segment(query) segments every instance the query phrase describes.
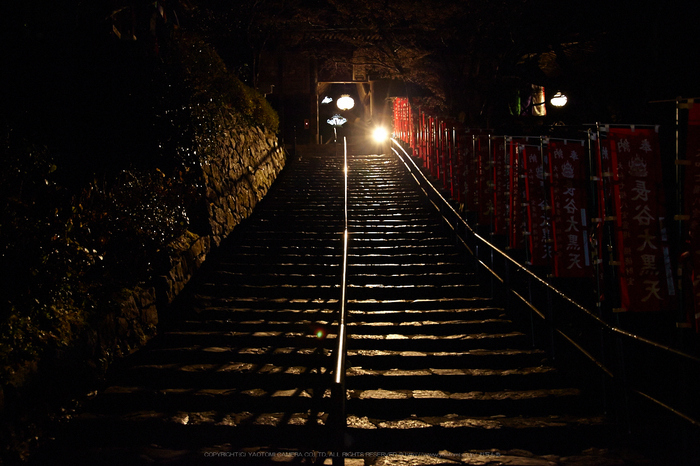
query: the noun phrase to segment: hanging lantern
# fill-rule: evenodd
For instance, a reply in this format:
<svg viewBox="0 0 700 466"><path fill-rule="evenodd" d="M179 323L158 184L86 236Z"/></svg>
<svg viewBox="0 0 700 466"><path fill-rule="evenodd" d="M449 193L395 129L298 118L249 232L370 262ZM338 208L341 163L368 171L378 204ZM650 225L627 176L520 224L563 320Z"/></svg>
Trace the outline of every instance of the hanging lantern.
<svg viewBox="0 0 700 466"><path fill-rule="evenodd" d="M550 102L553 106L558 107L562 107L566 105L568 101L568 99L566 95L560 92L557 92L550 100Z"/></svg>
<svg viewBox="0 0 700 466"><path fill-rule="evenodd" d="M344 94L339 98L338 99L336 103L338 108L341 110L348 110L353 108L354 106L354 99L348 95Z"/></svg>

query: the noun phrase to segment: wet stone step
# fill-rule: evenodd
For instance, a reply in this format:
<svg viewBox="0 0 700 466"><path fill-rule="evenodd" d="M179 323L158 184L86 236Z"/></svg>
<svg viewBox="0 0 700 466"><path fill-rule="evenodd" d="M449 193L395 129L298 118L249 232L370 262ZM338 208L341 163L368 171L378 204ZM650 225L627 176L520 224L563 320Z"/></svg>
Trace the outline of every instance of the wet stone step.
<svg viewBox="0 0 700 466"><path fill-rule="evenodd" d="M580 403L581 392L574 388L554 388L550 389L516 390L455 392L447 390L386 390L382 389L368 390L349 390L348 408L358 417L366 416L374 418L391 419L414 416L430 416L436 413L449 413L453 416L488 416L499 415L504 416L561 415L561 413L582 415L586 413L586 407Z"/></svg>
<svg viewBox="0 0 700 466"><path fill-rule="evenodd" d="M296 284L282 285L253 283L249 284L223 283L210 282L202 284L202 291L212 296L221 296L258 297L266 299L272 299L278 297L293 299L302 297L315 298L319 299L324 298L337 297L339 293L336 290L340 285L330 283L308 284L294 285Z"/></svg>
<svg viewBox="0 0 700 466"><path fill-rule="evenodd" d="M490 299L485 297L476 297L474 298L461 298L449 299L445 298L427 299L388 299L384 300L374 299L348 299L349 309L363 312L380 311L401 311L409 309L416 310L444 309L451 305L454 309L466 309L485 306L493 303Z"/></svg>
<svg viewBox="0 0 700 466"><path fill-rule="evenodd" d="M222 270L212 274L212 280L228 285L237 285L244 286L256 285L260 283L265 283L265 286L277 286L281 287L290 286L313 286L308 284L311 282L316 286L328 286L339 287L337 274L328 274L320 273L308 275L285 273L275 273L271 272L265 273L247 273L243 271L228 271Z"/></svg>
<svg viewBox="0 0 700 466"><path fill-rule="evenodd" d="M535 417L505 417L501 415L478 417L471 417L455 415L443 416L413 416L402 419L380 419L352 416L348 418L348 434L353 449L360 451L430 451L436 451L435 445L450 451L477 450L490 451L489 445L511 445L515 448L544 454L561 453L569 451L581 451L592 441L606 442L610 432L603 417L560 416L554 415Z"/></svg>
<svg viewBox="0 0 700 466"><path fill-rule="evenodd" d="M156 389L139 386L112 386L105 390L99 398L90 403L91 412L97 414L117 414L122 415L126 412L143 411L168 412L178 411L183 412L210 412L225 413L237 409L245 409L255 412L282 412L290 408L297 412L305 412L316 407L326 411L331 407L331 390L308 387L304 388L278 389L247 388L243 387L219 389L199 389L195 388L175 389L170 388Z"/></svg>
<svg viewBox="0 0 700 466"><path fill-rule="evenodd" d="M212 313L219 314L222 312L226 312L244 309L262 313L275 312L279 310L300 311L317 309L321 306L332 306L337 305L339 299L336 297L329 299L322 299L317 297L311 298L279 298L275 299L262 297L233 297L217 296L201 293L196 296L197 301L192 304L193 310L204 319Z"/></svg>
<svg viewBox="0 0 700 466"><path fill-rule="evenodd" d="M291 264L303 266L308 263L318 263L334 266L341 263L342 259L342 236L338 236L330 241L324 240L305 240L300 244L290 245L284 249L279 249L276 243L273 243L270 248L259 250L242 248L231 253L237 255L226 262L230 264L248 264L255 265L258 260L264 265L271 263Z"/></svg>
<svg viewBox="0 0 700 466"><path fill-rule="evenodd" d="M399 285L407 283L438 284L452 283L461 284L466 284L474 281L474 275L466 271L443 271L430 274L421 274L409 272L399 273L394 274L390 273L361 273L359 269L355 269L352 274L349 275L351 284L355 286L361 286L366 284L377 283L388 285L392 284Z"/></svg>
<svg viewBox="0 0 700 466"><path fill-rule="evenodd" d="M391 265L395 264L410 267L414 266L437 265L451 265L459 267L464 265L459 262L461 255L457 253L440 255L432 254L371 254L366 253L361 255L355 254L348 254L348 261L353 267L365 265L381 265L386 264Z"/></svg>
<svg viewBox="0 0 700 466"><path fill-rule="evenodd" d="M312 277L316 274L331 274L335 273L340 274L340 264L332 263L309 264L307 263L293 263L289 262L281 263L274 263L272 260L261 263L254 263L248 258L240 258L238 262L228 261L216 265L221 272L240 272L245 269L248 273L255 273L263 275L274 274L293 274Z"/></svg>
<svg viewBox="0 0 700 466"><path fill-rule="evenodd" d="M257 318L257 320L243 320L237 321L231 330L239 333L264 334L270 334L274 333L279 334L292 335L315 334L314 328L323 322L314 321L310 323L296 321L292 322L280 320L270 320ZM194 338L197 337L197 333L201 333L201 338L214 338L218 335L226 337L226 333L220 332L209 332L199 331L197 332L186 332ZM164 338L170 339L179 332L168 332Z"/></svg>
<svg viewBox="0 0 700 466"><path fill-rule="evenodd" d="M313 325L299 332L288 331L282 332L266 332L262 331L252 332L239 331L235 332L172 332L164 336L163 341L158 347L171 347L198 346L211 345L211 347L234 348L244 348L254 345L258 347L275 346L282 348L294 348L301 352L320 347L331 351L335 334L324 334L324 338L327 343L320 342L317 333L321 326Z"/></svg>
<svg viewBox="0 0 700 466"><path fill-rule="evenodd" d="M412 285L414 284L400 285L365 284L363 285L348 285L347 292L350 297L355 300L372 297L376 299L386 300L393 299L401 299L405 300L414 299L427 299L431 298L440 299L446 296L463 296L469 291L471 287L460 284L442 284Z"/></svg>
<svg viewBox="0 0 700 466"><path fill-rule="evenodd" d="M262 296L266 299L272 299L276 297L292 298L303 297L315 298L330 297L336 297L338 285L331 283L310 285L308 284L293 284L279 285L271 284L267 285L257 284L215 283L206 283L202 285L202 290L213 296L219 295L244 297L249 296Z"/></svg>
<svg viewBox="0 0 700 466"><path fill-rule="evenodd" d="M410 390L439 390L458 391L462 390L479 391L498 391L506 389L531 390L546 388L569 388L569 384L564 381L554 367L544 365L535 365L516 368L501 369L493 368L445 368L400 369L396 368L384 369L374 369L357 366L349 366L347 373L349 390L370 390L374 389L397 390L405 389Z"/></svg>
<svg viewBox="0 0 700 466"><path fill-rule="evenodd" d="M461 352L435 352L380 350L376 349L356 349L348 351L347 358L350 364L369 369L377 370L386 369L450 369L467 367L471 368L506 369L525 366L539 363L545 358L543 353L524 350L494 350L478 349Z"/></svg>
<svg viewBox="0 0 700 466"><path fill-rule="evenodd" d="M81 462L72 462L67 464L109 464L105 458L104 448L125 447L132 451L138 447L149 446L197 451L207 447L227 444L237 449L252 445L265 445L273 447L294 447L312 450L322 448L328 414L322 411L309 410L300 412L252 412L248 410L223 412L189 412L185 411L163 412L145 410L116 415L84 415L79 417L69 426L65 428L65 436L82 439L89 449L80 453L88 458L91 450L99 450L94 452L93 463L82 462L79 452L68 450L60 457L64 460L71 458ZM116 464L153 464L152 460L144 463L111 463Z"/></svg>
<svg viewBox="0 0 700 466"><path fill-rule="evenodd" d="M135 366L120 374L120 385L134 385L162 389L187 388L228 389L235 387L259 388L268 390L277 389L293 389L303 386L316 386L327 387L329 379L327 369L317 361L307 361L304 365L294 366L276 365L271 363L259 364L235 361L230 363L220 364L159 364Z"/></svg>
<svg viewBox="0 0 700 466"><path fill-rule="evenodd" d="M486 319L473 316L471 320L466 316L450 316L441 315L435 320L415 320L415 316L410 319L396 319L392 321L385 316L368 319L364 316L360 317L350 317L347 324L352 327L353 334L366 334L407 335L421 334L440 335L495 333L499 330L512 329L512 322L506 319L492 318Z"/></svg>
<svg viewBox="0 0 700 466"><path fill-rule="evenodd" d="M373 204L364 206L360 208L350 205L348 206L352 218L357 220L366 219L373 220L386 217L395 218L400 218L431 219L434 223L435 219L434 211L426 206L419 205L415 206L396 205L386 204Z"/></svg>
<svg viewBox="0 0 700 466"><path fill-rule="evenodd" d="M418 205L411 206L386 204L373 205L360 209L349 205L349 209L352 214L352 219L359 220L380 221L385 218L400 219L420 219L423 221L428 221L432 224L437 224L437 220L435 216L434 211L426 206Z"/></svg>
<svg viewBox="0 0 700 466"><path fill-rule="evenodd" d="M298 366L308 364L315 365L328 364L331 348L304 347L280 347L271 345L267 347L225 346L207 346L194 345L163 349L155 349L149 352L148 356L141 359L141 364L185 365L192 366L200 364L204 367L213 364L224 364L231 365L236 364L249 366L250 364L263 365L269 362L282 366Z"/></svg>
<svg viewBox="0 0 700 466"><path fill-rule="evenodd" d="M439 221L432 216L428 216L416 217L415 215L398 217L393 215L383 215L375 214L371 216L353 215L349 215L348 223L350 231L360 231L365 228L402 229L410 228L439 229L441 226Z"/></svg>
<svg viewBox="0 0 700 466"><path fill-rule="evenodd" d="M525 334L517 332L512 333L450 334L443 335L423 334L377 334L351 335L348 344L349 349L372 349L394 351L412 351L419 347L424 351L437 351L444 349L446 345L467 349L515 348L526 346L529 342Z"/></svg>
<svg viewBox="0 0 700 466"><path fill-rule="evenodd" d="M205 328L215 325L226 323L230 324L242 321L265 319L273 314L277 319L293 321L304 319L318 319L325 320L337 318L337 309L331 309L326 306L336 305L338 300L289 300L269 301L257 303L250 301L228 299L230 300L214 299L201 295L197 304L193 306L193 310L200 319L196 321L185 321L190 328L197 322ZM178 328L181 326L173 324ZM224 327L216 330L226 329Z"/></svg>

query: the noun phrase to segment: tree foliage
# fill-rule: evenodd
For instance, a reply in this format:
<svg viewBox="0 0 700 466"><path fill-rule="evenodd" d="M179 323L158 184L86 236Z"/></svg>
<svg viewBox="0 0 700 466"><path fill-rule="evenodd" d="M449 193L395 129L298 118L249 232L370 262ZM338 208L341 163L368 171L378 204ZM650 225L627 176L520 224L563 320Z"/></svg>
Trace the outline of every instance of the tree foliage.
<svg viewBox="0 0 700 466"><path fill-rule="evenodd" d="M361 66L374 78L398 79L417 86L428 100L450 112L465 111L473 121L483 115L484 108L502 95L504 86L514 87L515 66L523 54L541 49L549 43L543 32L545 19L536 9L537 0L493 0L483 1L409 0L398 2L359 0L332 0L311 2L289 1L255 1L259 31L268 30L266 44L271 45L272 31L276 32L277 47L303 49L318 59L321 66L332 67L348 63Z"/></svg>
<svg viewBox="0 0 700 466"><path fill-rule="evenodd" d="M167 2L173 7L161 13L156 3L145 1L54 2L50 4L12 0L4 10L2 36L3 67L0 76L8 78L1 87L3 104L0 119L0 385L12 384L28 364L59 353L84 338L84 331L108 312L120 290L148 281L168 267L168 244L193 228L193 211L201 196L198 174L202 156L195 151L197 134L217 112L232 112L245 121L277 131L278 117L261 94L242 83L223 62L214 47L193 30L195 6L185 2Z"/></svg>
<svg viewBox="0 0 700 466"><path fill-rule="evenodd" d="M417 86L428 101L453 114L463 113L470 123L509 119L509 105L517 93L529 93L529 84L544 85L549 88L565 87L578 92L578 103L586 102L586 109L578 108L582 118L622 118L625 113L632 115L651 98L672 98L681 93L692 96L699 88L686 65L700 54L699 39L690 26L685 26L682 18L697 16L698 5L670 5L644 0L632 6L596 0L584 3L565 3L553 0L406 0L399 2L359 0L248 0L231 5L224 1L208 0L190 0L220 19L209 32L215 35L228 30L229 46L250 50L245 66L255 76L258 53L265 47L304 50L330 69L352 63L363 66L374 77L396 78Z"/></svg>

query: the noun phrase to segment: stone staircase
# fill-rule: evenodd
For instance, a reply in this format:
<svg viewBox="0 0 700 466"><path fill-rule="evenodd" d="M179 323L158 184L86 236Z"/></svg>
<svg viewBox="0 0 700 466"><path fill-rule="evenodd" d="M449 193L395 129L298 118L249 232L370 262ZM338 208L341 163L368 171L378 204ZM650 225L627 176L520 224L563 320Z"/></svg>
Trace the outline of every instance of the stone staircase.
<svg viewBox="0 0 700 466"><path fill-rule="evenodd" d="M145 349L131 356L111 376L109 386L86 401L82 409L60 421L54 441L35 457L35 463L85 465L307 463L330 464L337 434L329 427L328 413L333 411L330 387L340 289L343 217L342 156L320 153L303 156L289 165L251 217L234 231L179 304L182 312ZM465 253L456 248L396 157L383 155L354 155L350 157L350 244L348 297L347 416L346 448L355 464L372 464L381 452L495 452L521 448L538 454L571 454L603 443L609 432L605 419L593 409L587 393L569 385L498 304Z"/></svg>
<svg viewBox="0 0 700 466"><path fill-rule="evenodd" d="M592 413L590 400L577 388L569 386L546 360L546 353L534 348L492 296L485 277L476 274L473 264L455 245L440 223L432 206L427 205L406 175L404 167L394 157L366 156L353 158L349 272L350 321L348 363L348 438L350 450L373 451L463 452L469 450L487 452L494 448L516 448L543 453L569 453L589 447L592 437L606 430L603 417Z"/></svg>

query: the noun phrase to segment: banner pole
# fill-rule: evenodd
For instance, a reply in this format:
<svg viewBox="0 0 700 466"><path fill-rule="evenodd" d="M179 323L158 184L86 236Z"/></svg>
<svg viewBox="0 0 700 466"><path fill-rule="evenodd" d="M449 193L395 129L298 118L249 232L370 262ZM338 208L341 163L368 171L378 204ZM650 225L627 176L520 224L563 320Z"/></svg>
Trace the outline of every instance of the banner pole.
<svg viewBox="0 0 700 466"><path fill-rule="evenodd" d="M682 214L683 214L683 198L684 186L682 186L680 155L680 107L682 98L678 97L675 102L675 183L676 193L677 233L678 243L682 245L684 237ZM677 312L677 327L684 322L685 316L685 306L684 299L685 293L682 286L682 272L677 274L677 285L678 289L677 298L678 307ZM679 258L683 250L683 245L677 253ZM679 271L683 266L679 263Z"/></svg>
<svg viewBox="0 0 700 466"><path fill-rule="evenodd" d="M605 196L599 196L600 192L599 188L603 182L601 162L598 158L594 158L594 142L598 144L599 133L594 138L591 128L587 128L588 142L588 151L590 179L589 189L593 189L588 198L591 199L598 215L598 221L591 235L595 240L594 244L591 244L591 251L593 252L596 293L596 305L598 317L603 318L602 283L602 255L604 223L604 211L600 204L605 201ZM610 394L605 376L601 376L602 407L605 413L609 412L610 408L609 404ZM605 329L600 328L599 335L599 342L601 354L601 360L607 365L608 354L607 350Z"/></svg>

